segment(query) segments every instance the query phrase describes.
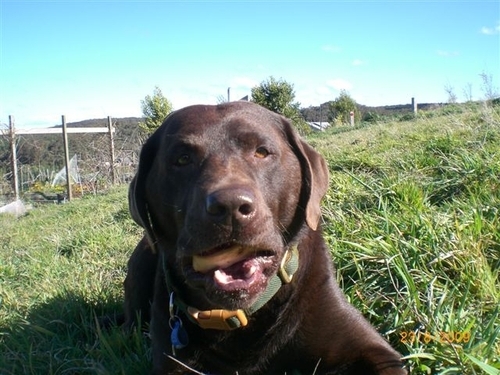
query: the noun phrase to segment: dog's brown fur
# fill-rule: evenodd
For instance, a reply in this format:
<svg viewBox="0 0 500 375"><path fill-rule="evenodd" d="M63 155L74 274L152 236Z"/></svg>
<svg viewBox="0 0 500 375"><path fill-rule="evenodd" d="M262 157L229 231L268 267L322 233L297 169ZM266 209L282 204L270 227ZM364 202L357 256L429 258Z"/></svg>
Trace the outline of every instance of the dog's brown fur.
<svg viewBox="0 0 500 375"><path fill-rule="evenodd" d="M328 187L328 171L324 159L298 136L288 120L252 103L235 102L216 106L193 106L174 112L144 145L137 174L131 185L129 198L132 216L147 232L130 258L125 286L126 325L135 324L137 316L149 322L152 341L154 374L182 374L190 372L167 357L172 354L169 321L169 293L172 287L166 285L164 270L168 270L176 291L186 303L199 309L246 309L259 298L266 279L275 275L287 248L297 244L300 264L291 282L282 286L270 301L250 316L248 325L231 331L203 329L188 319L182 311L178 313L189 336L189 345L176 351L177 358L198 371L214 374L290 374L295 372L306 374L360 374L405 375L399 355L344 298L335 280L332 262L319 228L320 202ZM266 251L258 254L259 281L236 290L221 290L210 274L202 275L192 269L192 258L228 243Z"/></svg>

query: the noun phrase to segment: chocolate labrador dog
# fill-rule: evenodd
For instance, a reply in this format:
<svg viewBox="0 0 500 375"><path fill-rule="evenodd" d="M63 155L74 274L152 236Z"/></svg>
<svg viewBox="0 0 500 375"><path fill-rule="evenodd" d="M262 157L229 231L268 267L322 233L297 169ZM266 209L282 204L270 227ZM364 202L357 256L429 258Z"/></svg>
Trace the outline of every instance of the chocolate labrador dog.
<svg viewBox="0 0 500 375"><path fill-rule="evenodd" d="M143 146L137 173L130 187L129 198L132 217L146 233L129 260L125 288L126 325L136 324L139 318L150 323L154 374L180 374L199 373L222 374L356 374L405 375L399 355L344 298L335 280L331 257L320 232L320 202L328 187L328 170L324 159L298 136L288 120L253 103L233 102L215 106L192 106L173 112Z"/></svg>

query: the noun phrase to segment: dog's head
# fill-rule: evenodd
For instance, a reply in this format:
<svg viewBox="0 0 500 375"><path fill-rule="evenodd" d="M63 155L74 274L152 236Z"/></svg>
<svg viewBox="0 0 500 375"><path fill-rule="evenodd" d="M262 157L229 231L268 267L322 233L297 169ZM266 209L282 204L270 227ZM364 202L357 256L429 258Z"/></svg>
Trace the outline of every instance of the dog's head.
<svg viewBox="0 0 500 375"><path fill-rule="evenodd" d="M306 226L316 231L320 218L320 202L328 186L328 172L325 160L299 137L288 120L253 103L235 102L216 106L192 106L173 112L143 146L138 169L129 191L130 210L135 221L144 228L153 247L162 253L170 273L186 302L200 308L245 309L257 300L266 288L270 278L276 275L287 250Z"/></svg>

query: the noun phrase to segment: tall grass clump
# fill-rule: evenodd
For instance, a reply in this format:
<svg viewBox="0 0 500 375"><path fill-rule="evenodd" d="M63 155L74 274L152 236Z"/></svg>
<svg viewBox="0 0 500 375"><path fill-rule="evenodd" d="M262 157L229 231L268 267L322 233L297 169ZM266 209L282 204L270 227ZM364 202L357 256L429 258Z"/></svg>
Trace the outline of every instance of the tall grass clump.
<svg viewBox="0 0 500 375"><path fill-rule="evenodd" d="M410 119L366 124L357 128L335 128L308 136L309 140L327 159L331 174L330 188L323 202L323 229L337 269L337 279L347 297L404 356L411 374L498 374L500 369L500 108L470 104L423 113ZM0 374L143 374L149 372L151 358L148 336L141 331L125 332L116 327L101 331L98 317L120 311L123 298L122 284L128 259L142 233L129 217L125 186L103 195L82 198L66 204L39 207L19 219L0 215Z"/></svg>
<svg viewBox="0 0 500 375"><path fill-rule="evenodd" d="M121 373L138 374L147 372L149 351L146 340L139 332L127 335L116 328L106 332L100 331L96 322L98 317L121 310L122 300L121 286L125 275L126 262L137 241L140 231L129 217L125 189L121 188L106 195L95 197L91 196L62 205L44 206L33 210L26 216L16 220L8 216L0 216L0 334L0 374L117 374Z"/></svg>
<svg viewBox="0 0 500 375"><path fill-rule="evenodd" d="M331 186L324 205L325 232L330 243L339 281L350 301L370 319L398 350L405 354L412 374L498 374L500 369L500 212L500 107L469 106L457 113L418 117L412 121L387 123L336 135L331 138L317 136L311 141L327 156L331 172Z"/></svg>

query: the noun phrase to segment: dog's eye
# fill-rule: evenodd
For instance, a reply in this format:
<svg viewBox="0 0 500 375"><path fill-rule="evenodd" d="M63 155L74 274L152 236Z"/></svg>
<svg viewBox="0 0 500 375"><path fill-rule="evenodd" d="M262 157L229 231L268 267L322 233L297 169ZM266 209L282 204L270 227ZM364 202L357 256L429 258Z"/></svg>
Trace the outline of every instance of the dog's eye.
<svg viewBox="0 0 500 375"><path fill-rule="evenodd" d="M182 154L176 159L175 164L177 166L183 166L187 165L191 163L191 159L190 155L186 154Z"/></svg>
<svg viewBox="0 0 500 375"><path fill-rule="evenodd" d="M258 158L265 158L271 153L264 147L258 147L255 151L254 156Z"/></svg>

